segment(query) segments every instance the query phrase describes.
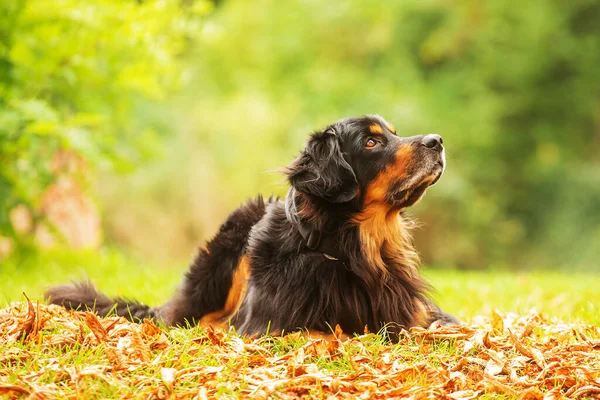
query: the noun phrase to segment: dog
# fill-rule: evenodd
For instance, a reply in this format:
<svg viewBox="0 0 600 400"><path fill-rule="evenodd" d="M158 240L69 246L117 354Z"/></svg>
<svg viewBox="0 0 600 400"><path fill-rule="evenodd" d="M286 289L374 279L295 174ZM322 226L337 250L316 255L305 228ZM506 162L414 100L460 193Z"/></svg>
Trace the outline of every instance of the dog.
<svg viewBox="0 0 600 400"><path fill-rule="evenodd" d="M300 330L328 333L338 324L345 335L380 331L396 338L401 329L420 326L459 324L458 320L434 304L429 295L431 288L418 273L419 257L412 244L410 229L413 223L403 212L415 203L442 177L446 163L442 137L436 134L407 137L397 136L395 129L379 115L343 119L311 135L305 148L284 172L290 187L284 200L256 197L231 213L214 238L201 248L190 266L176 295L162 306L154 307L121 298L112 299L100 293L88 282L57 286L45 292L49 302L73 309L92 309L102 316L112 313L134 321L150 318L170 326L197 324L204 326L233 326L238 333L250 335L280 334Z"/></svg>

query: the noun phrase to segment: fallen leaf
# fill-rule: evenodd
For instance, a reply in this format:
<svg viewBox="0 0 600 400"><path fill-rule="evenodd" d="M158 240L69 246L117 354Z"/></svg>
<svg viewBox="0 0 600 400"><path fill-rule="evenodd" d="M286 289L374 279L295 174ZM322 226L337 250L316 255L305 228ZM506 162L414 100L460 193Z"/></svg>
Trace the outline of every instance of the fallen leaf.
<svg viewBox="0 0 600 400"><path fill-rule="evenodd" d="M99 321L97 316L93 313L89 312L84 312L83 314L86 324L90 330L94 335L99 342L107 342L107 333L105 329Z"/></svg>
<svg viewBox="0 0 600 400"><path fill-rule="evenodd" d="M481 393L480 391L468 390L464 390L456 392L447 394L446 396L452 399L457 400L470 400L478 397Z"/></svg>
<svg viewBox="0 0 600 400"><path fill-rule="evenodd" d="M0 395L4 395L19 394L17 393L29 395L32 392L28 389L21 386L8 384L0 384Z"/></svg>

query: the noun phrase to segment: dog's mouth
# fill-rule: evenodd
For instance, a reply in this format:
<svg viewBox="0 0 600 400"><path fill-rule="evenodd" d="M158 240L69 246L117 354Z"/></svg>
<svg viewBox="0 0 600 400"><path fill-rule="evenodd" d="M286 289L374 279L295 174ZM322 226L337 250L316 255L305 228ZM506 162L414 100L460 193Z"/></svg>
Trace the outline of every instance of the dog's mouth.
<svg viewBox="0 0 600 400"><path fill-rule="evenodd" d="M399 207L404 208L412 206L422 198L428 188L438 182L442 175L444 170L444 163L440 161L434 168L434 172L428 175L424 178L418 180L416 184L412 185L408 188L395 191L392 197L394 201Z"/></svg>
<svg viewBox="0 0 600 400"><path fill-rule="evenodd" d="M397 202L399 206L403 208L408 207L414 204L426 193L426 189L431 185L427 183L423 183L417 187L398 191L393 195L393 199Z"/></svg>

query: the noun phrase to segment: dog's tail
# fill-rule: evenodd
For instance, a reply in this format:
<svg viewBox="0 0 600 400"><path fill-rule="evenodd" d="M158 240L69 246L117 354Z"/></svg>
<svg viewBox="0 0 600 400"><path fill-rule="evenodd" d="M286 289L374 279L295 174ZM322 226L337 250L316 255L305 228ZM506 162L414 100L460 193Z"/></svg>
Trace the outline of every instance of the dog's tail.
<svg viewBox="0 0 600 400"><path fill-rule="evenodd" d="M83 311L95 311L99 316L116 315L121 316L133 322L139 322L146 318L154 318L158 310L142 303L135 301L122 298L116 298L112 299L101 293L88 281L72 283L53 287L45 292L45 297L49 299L49 303L63 306L69 309Z"/></svg>

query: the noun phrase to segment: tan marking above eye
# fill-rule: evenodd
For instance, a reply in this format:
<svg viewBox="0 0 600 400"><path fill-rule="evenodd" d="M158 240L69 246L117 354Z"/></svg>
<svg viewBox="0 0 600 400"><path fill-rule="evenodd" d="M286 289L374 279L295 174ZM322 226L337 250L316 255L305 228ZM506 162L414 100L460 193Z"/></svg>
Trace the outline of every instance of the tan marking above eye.
<svg viewBox="0 0 600 400"><path fill-rule="evenodd" d="M374 124L376 123L372 124L369 127L370 132L374 134L383 134L383 128L378 124Z"/></svg>

